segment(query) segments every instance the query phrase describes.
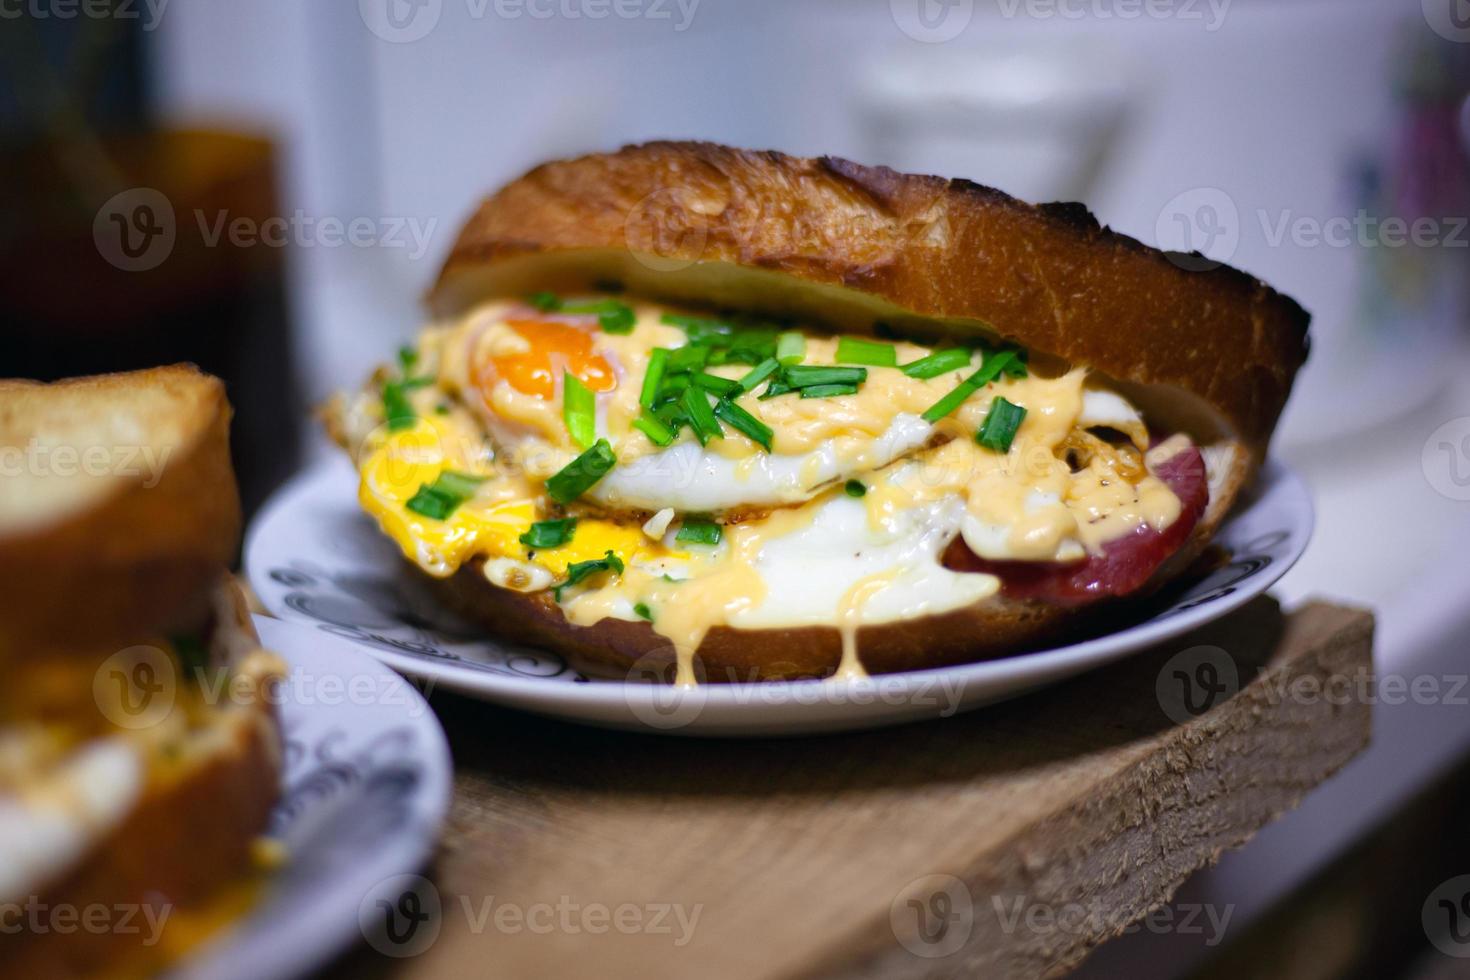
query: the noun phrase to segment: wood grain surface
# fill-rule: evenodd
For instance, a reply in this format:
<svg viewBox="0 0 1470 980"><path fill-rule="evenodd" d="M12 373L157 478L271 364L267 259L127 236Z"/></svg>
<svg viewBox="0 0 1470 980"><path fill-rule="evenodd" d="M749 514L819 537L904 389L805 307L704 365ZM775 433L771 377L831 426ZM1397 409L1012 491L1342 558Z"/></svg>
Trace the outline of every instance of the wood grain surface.
<svg viewBox="0 0 1470 980"><path fill-rule="evenodd" d="M1094 946L1166 901L1185 878L1286 810L1360 751L1369 740L1372 617L1366 612L1313 603L1284 617L1271 599L1260 599L1204 630L1060 686L977 712L929 723L852 735L769 741L713 741L613 733L542 720L436 692L432 700L450 734L458 768L456 799L430 879L440 908L427 949L397 961L361 950L336 965L335 974L407 977L1038 977L1063 975ZM1181 707L1184 679L1217 691L1212 705L1193 715Z"/></svg>

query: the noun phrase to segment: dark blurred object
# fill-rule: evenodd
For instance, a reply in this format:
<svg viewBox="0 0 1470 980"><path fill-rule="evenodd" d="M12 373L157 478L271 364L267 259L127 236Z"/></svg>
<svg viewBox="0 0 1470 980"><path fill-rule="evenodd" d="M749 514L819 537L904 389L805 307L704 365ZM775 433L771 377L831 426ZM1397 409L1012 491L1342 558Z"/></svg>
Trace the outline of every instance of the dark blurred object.
<svg viewBox="0 0 1470 980"><path fill-rule="evenodd" d="M140 44L97 41L96 32L107 28L126 37L130 22L112 19L99 28L97 18L29 23L24 17L6 32L31 30L46 43L5 45L12 74L11 136L0 156L0 264L0 376L51 379L189 361L224 379L237 414L233 430L234 456L247 515L296 466L303 407L294 372L284 282L284 250L261 242L266 220L278 215L274 148L264 140L233 133L153 130L137 125L143 113L117 108L140 100ZM125 121L125 132L98 130L98 117ZM75 25L68 51L66 25Z"/></svg>

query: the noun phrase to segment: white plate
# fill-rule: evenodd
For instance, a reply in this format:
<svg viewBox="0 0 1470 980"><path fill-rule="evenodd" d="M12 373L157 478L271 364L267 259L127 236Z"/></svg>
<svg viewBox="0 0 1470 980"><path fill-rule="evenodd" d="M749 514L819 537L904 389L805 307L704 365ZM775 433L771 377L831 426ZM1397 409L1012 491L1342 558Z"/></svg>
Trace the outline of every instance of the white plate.
<svg viewBox="0 0 1470 980"><path fill-rule="evenodd" d="M276 614L352 640L398 671L495 703L595 725L697 735L760 736L858 729L953 714L1050 683L1186 632L1241 606L1279 579L1303 553L1314 523L1310 498L1301 480L1274 460L1263 469L1256 497L1227 523L1216 539L1232 553L1231 561L1132 627L1070 646L969 665L879 676L858 682L804 681L705 686L688 691L660 685L588 679L553 653L498 642L444 610L356 502L356 475L343 459L299 475L273 497L254 523L246 547L246 573L262 601Z"/></svg>
<svg viewBox="0 0 1470 980"><path fill-rule="evenodd" d="M285 741L284 795L271 815L269 833L284 842L290 855L249 916L177 965L170 975L191 980L255 980L301 976L322 966L349 946L373 935L371 923L379 901L395 901L406 879L423 869L431 855L448 808L452 785L452 765L444 733L431 709L411 684L351 644L296 625L255 617L263 645L284 657L292 672L280 690L280 709Z"/></svg>

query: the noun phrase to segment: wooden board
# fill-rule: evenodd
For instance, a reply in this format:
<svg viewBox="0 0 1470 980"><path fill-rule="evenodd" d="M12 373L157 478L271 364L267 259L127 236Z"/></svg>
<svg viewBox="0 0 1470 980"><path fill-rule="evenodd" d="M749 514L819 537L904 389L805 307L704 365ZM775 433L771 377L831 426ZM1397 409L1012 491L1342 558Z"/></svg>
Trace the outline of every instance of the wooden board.
<svg viewBox="0 0 1470 980"><path fill-rule="evenodd" d="M391 964L362 952L338 965L342 974L384 971L397 976L814 977L1057 976L1074 965L1094 946L1166 900L1185 878L1289 808L1367 745L1371 720L1365 697L1311 697L1334 677L1354 679L1340 690L1364 691L1355 679L1371 673L1371 615L1316 603L1284 618L1272 600L1260 599L1211 628L1063 685L1003 705L933 723L852 735L780 741L706 741L611 733L545 721L436 693L433 701L449 730L458 768L456 801L431 879L441 908L428 949ZM1203 644L1224 649L1240 672L1240 692L1181 725L1165 714L1157 683L1172 684L1179 652ZM1105 911L1057 926L1046 917L1079 908Z"/></svg>

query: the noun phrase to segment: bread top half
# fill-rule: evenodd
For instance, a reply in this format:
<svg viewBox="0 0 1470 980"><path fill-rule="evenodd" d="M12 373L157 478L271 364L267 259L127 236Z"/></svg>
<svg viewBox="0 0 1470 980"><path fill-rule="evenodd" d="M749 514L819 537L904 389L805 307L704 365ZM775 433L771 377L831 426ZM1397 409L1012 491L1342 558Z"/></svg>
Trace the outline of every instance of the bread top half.
<svg viewBox="0 0 1470 980"><path fill-rule="evenodd" d="M1228 444L1239 463L1230 483L1245 484L1263 459L1297 371L1307 358L1309 315L1296 302L1240 270L1153 248L1103 227L1079 204L1031 205L970 181L906 174L832 157L804 158L697 142L656 142L539 166L486 199L461 230L428 300L436 315L452 316L487 298L553 289L618 286L650 298L799 319L845 331L887 333L923 340L999 339L1022 345L1038 363L1087 367L1105 377L1160 425L1189 431L1202 444Z"/></svg>
<svg viewBox="0 0 1470 980"><path fill-rule="evenodd" d="M231 411L222 382L189 364L47 383L0 380L0 463L6 474L0 482L0 660L24 650L86 648L125 637L187 624L203 614L211 584L235 557L242 519L230 457L228 431Z"/></svg>

